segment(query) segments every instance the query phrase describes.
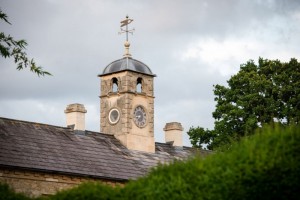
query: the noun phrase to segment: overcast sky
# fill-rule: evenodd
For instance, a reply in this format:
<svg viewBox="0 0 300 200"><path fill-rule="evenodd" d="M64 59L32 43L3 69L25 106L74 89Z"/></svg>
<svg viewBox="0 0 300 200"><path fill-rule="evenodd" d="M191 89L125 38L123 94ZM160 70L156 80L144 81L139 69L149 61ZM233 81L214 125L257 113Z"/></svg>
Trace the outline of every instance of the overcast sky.
<svg viewBox="0 0 300 200"><path fill-rule="evenodd" d="M124 50L125 35L118 35L120 22L127 15L135 20L130 25L135 28L134 34L129 36L132 57L148 65L157 76L155 80L155 141L164 142L163 128L165 123L174 121L181 122L186 132L192 126L200 126L213 129L214 120L212 116L215 106L213 91L213 85L220 84L225 85L227 80L238 71L240 65L251 59L257 61L259 57L288 61L292 57L300 59L300 0L293 0L190 0L165 0L137 1L88 0L0 0L0 8L7 14L12 25L0 23L1 30L17 39L25 39L28 43L27 54L46 70L52 73L51 77L39 77L28 70L17 71L12 59L0 59L0 116L15 119L65 126L64 108L71 103L83 103L87 109L86 122L86 130L99 131L100 127L100 81L97 75L111 62L122 57ZM190 146L187 134L184 135L184 144Z"/></svg>

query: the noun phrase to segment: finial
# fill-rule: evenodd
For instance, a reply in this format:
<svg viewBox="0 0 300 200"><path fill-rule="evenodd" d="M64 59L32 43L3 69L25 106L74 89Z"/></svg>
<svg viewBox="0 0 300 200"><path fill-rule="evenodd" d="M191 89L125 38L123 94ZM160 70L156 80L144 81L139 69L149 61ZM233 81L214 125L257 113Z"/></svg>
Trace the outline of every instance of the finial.
<svg viewBox="0 0 300 200"><path fill-rule="evenodd" d="M131 57L131 54L129 52L130 42L129 44L128 37L128 33L129 33L133 34L134 28L130 30L128 30L128 24L130 24L133 20L134 19L130 19L128 15L127 15L125 20L123 20L119 23L121 23L120 29L122 30L119 33L119 34L126 33L126 40L124 44L125 48L125 54L122 56L127 57ZM126 27L125 31L122 27L123 27L126 26Z"/></svg>

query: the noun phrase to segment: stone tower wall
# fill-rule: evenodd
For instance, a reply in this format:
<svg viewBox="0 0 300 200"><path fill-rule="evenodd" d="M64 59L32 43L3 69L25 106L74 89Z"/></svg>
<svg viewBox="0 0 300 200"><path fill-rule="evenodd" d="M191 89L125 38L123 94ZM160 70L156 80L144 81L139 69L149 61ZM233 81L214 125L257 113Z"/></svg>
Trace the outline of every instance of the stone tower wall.
<svg viewBox="0 0 300 200"><path fill-rule="evenodd" d="M100 131L107 134L112 134L122 142L127 148L137 150L154 152L155 148L154 135L154 101L153 78L154 77L130 71L125 71L109 75L103 76L101 78L100 113ZM138 128L133 121L133 111L137 105L141 105L146 109L147 115L147 125L143 128ZM108 118L110 110L114 108L118 109L120 114L120 121L116 124L111 124ZM142 78L142 92L136 92L137 78ZM118 79L118 91L113 92L113 78Z"/></svg>

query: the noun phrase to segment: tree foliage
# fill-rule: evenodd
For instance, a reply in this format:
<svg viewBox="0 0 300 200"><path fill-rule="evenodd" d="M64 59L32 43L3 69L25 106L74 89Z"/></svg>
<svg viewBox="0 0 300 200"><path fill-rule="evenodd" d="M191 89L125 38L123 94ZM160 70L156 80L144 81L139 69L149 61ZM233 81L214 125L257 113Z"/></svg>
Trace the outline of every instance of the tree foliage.
<svg viewBox="0 0 300 200"><path fill-rule="evenodd" d="M212 141L213 137L213 131L206 129L203 128L198 126L199 127L191 127L188 132L189 137L191 141L191 144L196 147L200 147L202 149L208 148L204 146L210 145ZM211 149L210 146L207 147L210 149Z"/></svg>
<svg viewBox="0 0 300 200"><path fill-rule="evenodd" d="M194 128L192 126L188 132L192 145L202 147L204 142L210 150L218 147L222 147L227 148L231 145L232 141L237 141L241 138L250 135L254 129L261 127L265 124L274 123L287 124L294 123L298 124L300 120L300 64L296 59L292 58L289 62L285 63L278 60L270 60L259 58L257 65L252 59L245 64L241 64L239 72L228 80L228 86L214 85L214 91L216 106L213 116L215 120L215 125L213 130L205 130L200 127Z"/></svg>
<svg viewBox="0 0 300 200"><path fill-rule="evenodd" d="M36 65L34 59L30 59L28 58L26 53L24 50L26 49L27 43L25 40L15 40L12 36L8 35L7 36L4 32L0 32L0 52L2 57L7 58L13 57L14 61L17 65L17 69L19 70L30 67L30 71L31 71L37 74L38 76L51 75L48 71L44 71L42 67ZM11 24L8 20L8 18L6 14L2 12L1 8L0 11L0 19L9 24Z"/></svg>
<svg viewBox="0 0 300 200"><path fill-rule="evenodd" d="M11 188L8 185L1 182L0 183L0 200L31 200L31 198L27 197L23 194L17 193Z"/></svg>
<svg viewBox="0 0 300 200"><path fill-rule="evenodd" d="M176 161L168 165L160 165L155 168L146 176L134 181L131 181L122 187L118 186L113 188L107 185L95 183L86 183L77 187L68 190L62 191L54 195L45 198L41 197L35 200L89 200L107 199L114 200L165 200L174 199L187 200L191 199L204 200L253 200L262 200L285 199L293 200L299 199L300 191L299 185L300 179L300 126L295 126L283 127L278 125L274 127L263 128L254 135L243 139L240 143L236 143L232 146L231 150L224 153L214 153L204 158L201 156L197 156L186 161ZM0 185L0 199L25 199L20 196L15 195L5 187Z"/></svg>

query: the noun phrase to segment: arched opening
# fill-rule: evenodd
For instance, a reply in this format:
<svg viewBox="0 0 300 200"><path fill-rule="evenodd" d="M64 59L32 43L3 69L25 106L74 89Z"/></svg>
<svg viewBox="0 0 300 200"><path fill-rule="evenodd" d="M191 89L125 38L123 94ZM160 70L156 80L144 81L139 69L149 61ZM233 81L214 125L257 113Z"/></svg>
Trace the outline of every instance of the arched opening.
<svg viewBox="0 0 300 200"><path fill-rule="evenodd" d="M138 78L137 80L136 89L137 94L138 93L142 93L142 78Z"/></svg>
<svg viewBox="0 0 300 200"><path fill-rule="evenodd" d="M112 81L112 92L118 92L118 79L117 78L113 78Z"/></svg>

